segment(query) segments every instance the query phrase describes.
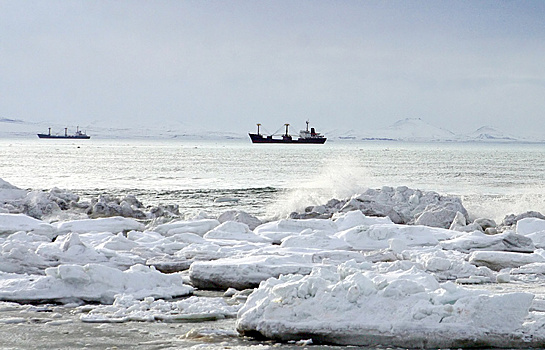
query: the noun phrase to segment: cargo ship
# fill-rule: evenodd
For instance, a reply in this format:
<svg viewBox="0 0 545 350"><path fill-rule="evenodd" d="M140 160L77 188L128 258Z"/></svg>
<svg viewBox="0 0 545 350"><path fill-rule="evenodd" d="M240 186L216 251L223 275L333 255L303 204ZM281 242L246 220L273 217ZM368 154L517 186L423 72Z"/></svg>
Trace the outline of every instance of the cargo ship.
<svg viewBox="0 0 545 350"><path fill-rule="evenodd" d="M257 124L257 133L249 133L252 143L280 143L313 144L324 144L328 138L315 131L315 128L309 128L309 120L306 123L306 130L301 130L297 138L292 137L289 133L289 124L284 124L285 128L285 134L275 138L274 135L265 135L260 133L260 128L261 124Z"/></svg>
<svg viewBox="0 0 545 350"><path fill-rule="evenodd" d="M67 128L63 129L65 130L64 135L51 134L51 128L48 128L48 134L38 134L36 135L40 138L53 139L90 139L90 136L86 134L86 133L79 130L78 126L75 134L71 134L69 135L67 131Z"/></svg>

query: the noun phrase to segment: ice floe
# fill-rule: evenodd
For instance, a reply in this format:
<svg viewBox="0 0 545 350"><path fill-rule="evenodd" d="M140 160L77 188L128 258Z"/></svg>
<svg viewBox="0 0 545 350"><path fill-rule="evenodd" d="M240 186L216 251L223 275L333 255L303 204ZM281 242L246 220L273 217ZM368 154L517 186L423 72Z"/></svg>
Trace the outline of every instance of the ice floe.
<svg viewBox="0 0 545 350"><path fill-rule="evenodd" d="M78 303L82 322L111 322L207 320L237 317L237 329L241 334L262 336L276 340L351 345L418 347L463 347L474 346L539 347L545 344L545 280L545 216L534 212L508 215L499 225L487 218L471 219L459 198L401 187L370 190L347 199L334 199L299 213L265 222L242 211L230 210L214 218L204 213L192 218L181 218L175 206L146 207L133 196L118 198L104 195L85 203L68 191L53 189L48 192L21 190L0 179L0 301L22 303ZM198 290L227 290L224 296L191 295ZM2 322L19 322L16 318Z"/></svg>
<svg viewBox="0 0 545 350"><path fill-rule="evenodd" d="M519 346L526 343L526 336L539 336L539 343L543 342L542 334L535 334L524 324L534 297L531 293L517 293L495 294L479 290L467 290L449 282L441 284L430 275L414 267L409 270L378 273L368 263L358 264L350 261L335 267L317 267L307 276L293 275L267 280L250 296L238 315L237 328L242 334L265 337L284 341L310 338L315 342L371 346L387 344L407 348L476 347Z"/></svg>

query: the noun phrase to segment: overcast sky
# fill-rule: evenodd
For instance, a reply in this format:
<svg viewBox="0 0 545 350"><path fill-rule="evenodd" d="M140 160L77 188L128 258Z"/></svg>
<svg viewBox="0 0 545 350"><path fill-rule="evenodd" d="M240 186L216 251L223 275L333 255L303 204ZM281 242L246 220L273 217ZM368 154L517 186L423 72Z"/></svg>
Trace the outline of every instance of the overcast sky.
<svg viewBox="0 0 545 350"><path fill-rule="evenodd" d="M490 125L511 133L545 132L545 1L280 1L223 1L75 0L53 1L0 0L0 117L88 126L97 123L115 126L176 123L198 124L212 130L253 131L259 121L271 132L288 122L298 129L308 120L321 131L332 129L378 129L405 118L418 118L455 132L470 132L484 125Z"/></svg>

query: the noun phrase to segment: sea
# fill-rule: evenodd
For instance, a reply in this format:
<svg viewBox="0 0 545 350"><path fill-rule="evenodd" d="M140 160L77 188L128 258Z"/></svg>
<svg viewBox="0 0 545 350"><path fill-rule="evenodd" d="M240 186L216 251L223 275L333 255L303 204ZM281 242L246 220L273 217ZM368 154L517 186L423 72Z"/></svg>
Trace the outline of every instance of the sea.
<svg viewBox="0 0 545 350"><path fill-rule="evenodd" d="M283 217L312 205L324 204L331 198L345 199L371 188L406 186L410 188L459 196L472 218L491 218L499 222L507 215L531 211L545 212L545 144L487 143L415 143L376 141L329 141L323 145L251 144L250 140L70 140L2 139L0 143L0 178L20 188L47 191L55 187L74 192L84 201L103 195L118 196L134 195L146 206L178 204L181 216L188 218L204 214L214 217L231 209L242 210L265 221ZM145 349L168 349L192 347L196 349L302 349L298 344L281 344L238 338L234 332L234 320L181 324L139 323L97 325L80 323L74 315L74 322L60 325L53 330L41 324L39 315L48 308L59 314L70 314L71 310L56 306L42 306L36 309L36 323L26 329L9 324L2 326L0 332L5 348L31 348L39 342L44 348ZM342 349L334 346L319 346L312 349Z"/></svg>
<svg viewBox="0 0 545 350"><path fill-rule="evenodd" d="M502 221L504 216L531 210L545 212L545 144L483 143L430 143L330 141L323 145L253 144L248 140L192 141L175 139L161 140L73 140L1 139L0 144L0 178L20 188L48 191L54 187L74 192L86 201L104 194L121 197L134 194L144 205L177 204L181 215L189 217L205 213L213 217L231 209L243 210L264 220L285 216L294 211L301 211L307 206L324 204L331 198L345 199L371 188L406 186L411 188L459 196L471 215Z"/></svg>

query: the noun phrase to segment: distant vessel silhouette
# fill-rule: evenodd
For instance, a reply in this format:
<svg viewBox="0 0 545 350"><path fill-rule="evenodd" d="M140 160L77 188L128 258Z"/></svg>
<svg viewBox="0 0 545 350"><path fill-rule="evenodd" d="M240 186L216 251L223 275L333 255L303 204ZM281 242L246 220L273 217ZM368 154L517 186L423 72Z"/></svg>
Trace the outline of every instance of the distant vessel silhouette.
<svg viewBox="0 0 545 350"><path fill-rule="evenodd" d="M78 126L75 134L73 134L69 135L67 132L67 128L64 128L65 132L64 131L64 135L59 135L51 134L51 128L48 128L48 134L38 134L36 135L40 138L53 139L90 139L90 136L86 134L86 133L79 130L79 126Z"/></svg>
<svg viewBox="0 0 545 350"><path fill-rule="evenodd" d="M257 124L258 129L256 134L252 133L248 133L253 143L285 143L308 144L323 144L326 142L327 138L319 133L316 132L314 128L309 129L309 121L307 121L306 130L301 130L298 138L294 138L289 134L288 129L290 124L285 124L286 132L279 138L274 138L273 135L264 135L260 133L260 128L261 124Z"/></svg>

